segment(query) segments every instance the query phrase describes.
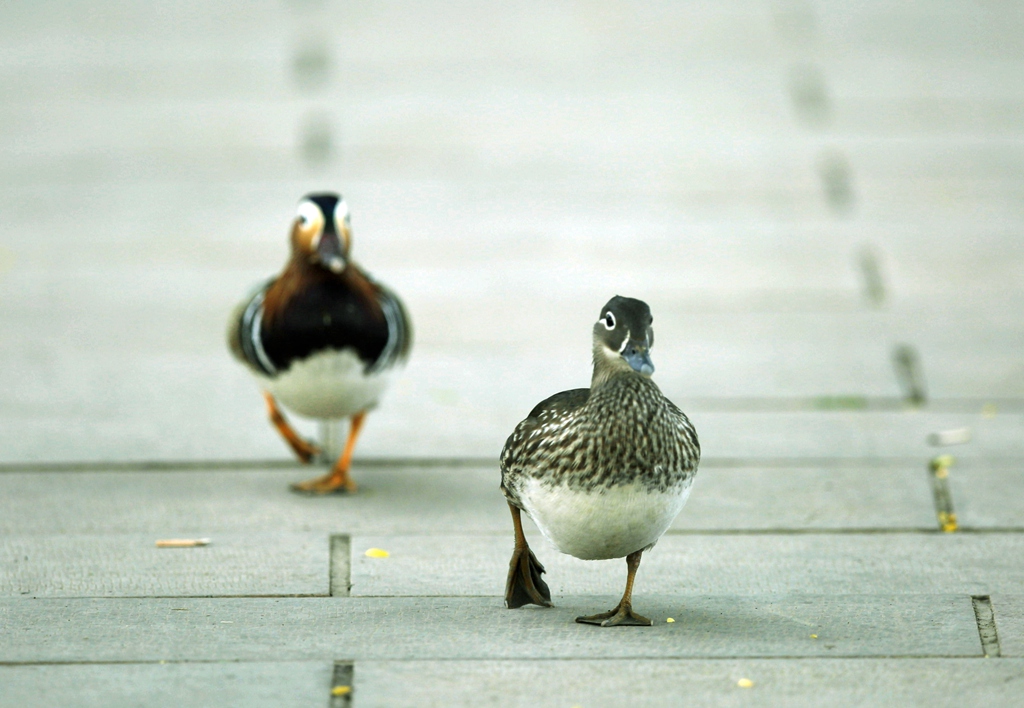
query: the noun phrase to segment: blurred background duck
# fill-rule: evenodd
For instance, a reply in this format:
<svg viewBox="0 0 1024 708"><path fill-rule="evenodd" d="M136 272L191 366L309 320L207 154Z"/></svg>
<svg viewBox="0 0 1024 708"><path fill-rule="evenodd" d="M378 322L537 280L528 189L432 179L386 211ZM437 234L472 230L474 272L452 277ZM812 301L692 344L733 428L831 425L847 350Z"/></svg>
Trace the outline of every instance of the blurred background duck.
<svg viewBox="0 0 1024 708"><path fill-rule="evenodd" d="M228 343L233 355L249 368L262 388L270 420L301 461L309 463L322 457L321 448L297 435L278 404L300 415L325 421L321 428L328 436L341 418L352 421L344 448L327 475L291 485L294 491L315 494L354 492L357 488L350 476L352 454L367 412L377 406L388 384L390 374L408 358L413 334L406 310L396 295L361 270L350 258L352 232L348 205L340 195L329 193L309 194L300 201L290 232L291 255L283 271L243 300L232 313L228 328ZM328 439L327 452L333 446Z"/></svg>

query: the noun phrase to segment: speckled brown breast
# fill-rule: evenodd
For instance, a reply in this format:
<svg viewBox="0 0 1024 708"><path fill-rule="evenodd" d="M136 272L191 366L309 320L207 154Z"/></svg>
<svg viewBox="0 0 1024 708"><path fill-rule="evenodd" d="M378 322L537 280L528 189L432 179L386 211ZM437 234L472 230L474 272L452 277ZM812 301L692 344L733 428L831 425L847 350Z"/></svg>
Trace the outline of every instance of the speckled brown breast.
<svg viewBox="0 0 1024 708"><path fill-rule="evenodd" d="M506 443L501 456L502 488L513 503L521 506L518 495L526 479L535 479L545 485L562 486L582 493L634 482L650 492L663 492L686 487L696 472L700 451L696 432L685 414L663 395L655 383L646 377L631 373L623 373L612 377L595 389L578 389L557 394L538 405L517 427Z"/></svg>

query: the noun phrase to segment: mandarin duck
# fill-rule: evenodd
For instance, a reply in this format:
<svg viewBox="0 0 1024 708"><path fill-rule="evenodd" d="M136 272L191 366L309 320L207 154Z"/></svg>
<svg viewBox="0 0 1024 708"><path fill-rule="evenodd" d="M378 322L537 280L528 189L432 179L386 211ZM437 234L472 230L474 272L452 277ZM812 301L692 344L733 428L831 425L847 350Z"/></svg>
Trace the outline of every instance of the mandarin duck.
<svg viewBox="0 0 1024 708"><path fill-rule="evenodd" d="M508 609L530 604L551 606L550 591L540 575L546 572L527 544L520 513L526 511L543 535L562 552L586 560L625 558L628 566L625 590L619 604L608 612L575 618L577 622L604 626L652 624L650 620L632 611L632 587L643 552L653 547L683 508L696 474L700 451L696 431L685 414L665 396L651 379L654 369L649 353L654 340L650 308L640 300L616 296L604 306L593 328L593 372L590 389L575 389L555 394L538 404L508 438L500 456L501 486L513 517L515 544L506 584L505 601Z"/></svg>
<svg viewBox="0 0 1024 708"><path fill-rule="evenodd" d="M350 477L352 454L367 412L377 406L394 370L408 358L412 340L411 322L399 297L365 273L350 258L352 230L348 206L341 196L331 193L312 193L300 200L290 231L291 255L281 274L260 286L236 307L228 324L228 343L233 355L251 371L262 389L271 422L301 461L311 463L321 455L320 447L302 438L290 425L278 402L298 415L331 421L349 418L351 422L347 442L327 475L291 485L294 491L315 494L355 492L357 487Z"/></svg>

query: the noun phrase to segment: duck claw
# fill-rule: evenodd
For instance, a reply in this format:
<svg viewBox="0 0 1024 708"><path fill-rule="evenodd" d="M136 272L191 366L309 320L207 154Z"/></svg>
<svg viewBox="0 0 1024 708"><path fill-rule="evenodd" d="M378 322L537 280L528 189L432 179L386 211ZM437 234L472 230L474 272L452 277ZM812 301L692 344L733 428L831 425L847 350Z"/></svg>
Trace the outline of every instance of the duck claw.
<svg viewBox="0 0 1024 708"><path fill-rule="evenodd" d="M576 623L582 623L591 624L603 627L622 626L652 626L652 622L649 618L639 615L632 611L631 607L621 605L610 611L590 616L581 616L576 618Z"/></svg>

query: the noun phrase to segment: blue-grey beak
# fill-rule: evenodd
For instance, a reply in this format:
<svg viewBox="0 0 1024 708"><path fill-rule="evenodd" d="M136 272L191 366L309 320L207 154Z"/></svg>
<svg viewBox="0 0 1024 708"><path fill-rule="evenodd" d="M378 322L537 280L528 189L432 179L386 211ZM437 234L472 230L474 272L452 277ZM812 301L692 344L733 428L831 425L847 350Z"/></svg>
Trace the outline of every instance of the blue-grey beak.
<svg viewBox="0 0 1024 708"><path fill-rule="evenodd" d="M621 355L631 367L634 370L646 376L651 376L654 371L654 366L649 355L649 350L644 344L631 340L623 351Z"/></svg>

